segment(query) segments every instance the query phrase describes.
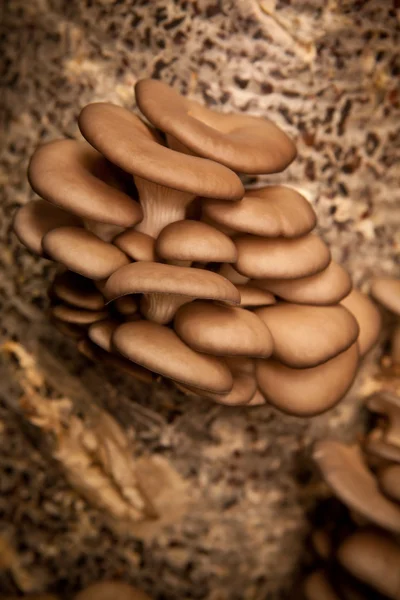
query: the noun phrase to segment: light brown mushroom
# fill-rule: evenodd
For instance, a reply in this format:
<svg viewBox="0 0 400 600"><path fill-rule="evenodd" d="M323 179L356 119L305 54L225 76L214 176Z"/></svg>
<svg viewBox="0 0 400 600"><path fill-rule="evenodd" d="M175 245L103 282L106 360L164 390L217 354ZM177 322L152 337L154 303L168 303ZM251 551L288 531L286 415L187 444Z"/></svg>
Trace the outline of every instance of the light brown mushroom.
<svg viewBox="0 0 400 600"><path fill-rule="evenodd" d="M276 304L276 299L274 295L270 292L254 286L249 283L244 285L242 284L236 284L236 287L240 294L241 299L240 306L245 307L258 307Z"/></svg>
<svg viewBox="0 0 400 600"><path fill-rule="evenodd" d="M196 395L211 399L217 403L229 406L235 406L248 405L252 399L256 391L256 382L255 377L241 372L232 373L233 381L233 385L231 391L226 394L217 394L210 392L204 391L191 387L186 389Z"/></svg>
<svg viewBox="0 0 400 600"><path fill-rule="evenodd" d="M328 248L320 238L312 234L289 240L282 238L270 239L248 235L238 236L235 240L238 252L238 258L234 268L245 276L256 279L274 278L285 279L295 279L312 275L321 271L327 267L331 259L330 252Z"/></svg>
<svg viewBox="0 0 400 600"><path fill-rule="evenodd" d="M378 592L393 600L400 600L400 546L391 536L381 531L364 529L357 531L343 542L337 552L339 562L351 575L370 586ZM373 591L371 590L371 598L373 598Z"/></svg>
<svg viewBox="0 0 400 600"><path fill-rule="evenodd" d="M140 590L120 581L105 581L101 582L98 582L91 585L79 593L74 598L74 600L152 600L149 596Z"/></svg>
<svg viewBox="0 0 400 600"><path fill-rule="evenodd" d="M193 262L203 263L203 264L211 262L232 263L236 261L237 255L236 246L230 238L221 232L211 226L199 221L189 220L182 220L170 224L162 230L156 242L156 253L160 258L173 264L188 266Z"/></svg>
<svg viewBox="0 0 400 600"><path fill-rule="evenodd" d="M36 200L30 202L19 209L15 216L13 224L14 231L21 243L25 245L31 252L43 256L42 239L48 232L61 226L78 226L82 224L79 218L44 200Z"/></svg>
<svg viewBox="0 0 400 600"><path fill-rule="evenodd" d="M177 148L181 151L187 148L198 155L213 159L239 172L250 173L270 173L284 170L296 156L295 146L285 133L268 120L246 115L217 113L191 100L182 97L174 90L162 82L150 79L138 81L135 87L136 100L140 109L153 125L167 134L170 145L178 142Z"/></svg>
<svg viewBox="0 0 400 600"><path fill-rule="evenodd" d="M249 282L250 278L241 274L233 268L231 264L227 263L221 266L218 272L221 275L236 285L244 285Z"/></svg>
<svg viewBox="0 0 400 600"><path fill-rule="evenodd" d="M136 261L148 261L155 262L156 260L155 243L155 238L134 229L128 229L113 239L113 243L126 254Z"/></svg>
<svg viewBox="0 0 400 600"><path fill-rule="evenodd" d="M349 295L342 299L341 304L354 315L360 327L360 331L358 341L361 356L364 356L374 345L377 341L381 328L381 317L379 311L373 302L367 296L354 288Z"/></svg>
<svg viewBox="0 0 400 600"><path fill-rule="evenodd" d="M141 311L148 319L162 324L167 323L172 319L176 311L181 305L191 301L195 298L211 299L232 304L240 304L240 295L234 285L224 278L217 274L206 270L143 261L128 265L114 272L108 280L104 289L104 294L109 301L127 294L144 294L141 303Z"/></svg>
<svg viewBox="0 0 400 600"><path fill-rule="evenodd" d="M268 402L283 412L297 416L309 417L325 412L337 404L349 389L355 377L358 363L358 346L354 343L350 348L326 362L316 367L304 369L294 369L284 365L275 359L257 360L256 365L256 375L259 389L265 397Z"/></svg>
<svg viewBox="0 0 400 600"><path fill-rule="evenodd" d="M179 153L163 146L159 137L134 114L121 107L105 103L95 103L85 106L79 117L79 126L85 138L110 161L132 175L139 193L140 202L143 212L143 219L135 229L156 238L165 226L172 222L184 219L187 207L196 196L213 197L229 200L238 200L244 195L243 187L237 175L222 165L209 160Z"/></svg>
<svg viewBox="0 0 400 600"><path fill-rule="evenodd" d="M138 303L136 299L133 295L127 295L116 299L113 304L114 308L122 315L126 316L130 316L137 313L139 309Z"/></svg>
<svg viewBox="0 0 400 600"><path fill-rule="evenodd" d="M207 356L194 351L181 340L171 329L150 321L140 321L132 323L124 323L117 328L113 336L112 343L119 353L130 360L154 372L179 382L187 386L193 386L203 390L221 393L227 393L232 389L233 381L229 368L223 360L215 356Z"/></svg>
<svg viewBox="0 0 400 600"><path fill-rule="evenodd" d="M88 336L91 341L107 352L111 352L112 350L111 340L114 332L119 325L118 321L108 318L94 323L89 327L88 332Z"/></svg>
<svg viewBox="0 0 400 600"><path fill-rule="evenodd" d="M115 271L120 267L129 263L129 260L125 254L115 246L100 239L92 233L82 228L74 227L59 227L46 234L43 239L43 247L46 253L54 260L58 261L72 271L90 279L99 280L109 277Z"/></svg>
<svg viewBox="0 0 400 600"><path fill-rule="evenodd" d="M220 356L232 356L267 357L271 355L273 343L271 335L268 329L257 315L244 309L199 301L180 307L175 316L174 328L179 337L187 344L196 351Z"/></svg>
<svg viewBox="0 0 400 600"><path fill-rule="evenodd" d="M391 278L382 278L374 278L371 283L370 292L374 299L388 310L396 315L400 316L400 280Z"/></svg>
<svg viewBox="0 0 400 600"><path fill-rule="evenodd" d="M87 325L106 318L108 315L107 311L97 311L71 307L71 306L60 304L51 308L51 314L54 318L67 323L82 325Z"/></svg>
<svg viewBox="0 0 400 600"><path fill-rule="evenodd" d="M273 338L273 356L285 365L295 368L305 368L314 367L329 360L347 349L357 340L359 328L355 318L343 307L337 305L331 306L308 306L281 302L272 306L258 308L254 312L267 326Z"/></svg>
<svg viewBox="0 0 400 600"><path fill-rule="evenodd" d="M378 480L380 488L385 495L395 502L400 503L400 464L394 464L386 467L379 471L378 476Z"/></svg>
<svg viewBox="0 0 400 600"><path fill-rule="evenodd" d="M95 311L103 309L105 305L104 298L96 288L91 280L83 277L71 271L66 271L56 276L51 287L51 293L64 302L77 307Z"/></svg>
<svg viewBox="0 0 400 600"><path fill-rule="evenodd" d="M369 411L373 412L385 417L384 437L384 441L388 444L394 445L400 448L400 399L397 395L387 392L378 392L367 398L365 404Z"/></svg>
<svg viewBox="0 0 400 600"><path fill-rule="evenodd" d="M335 304L344 298L350 293L352 285L349 274L339 265L332 260L327 268L317 274L296 279L263 279L255 280L254 284L266 291L270 292L284 300L298 304L319 305L328 305Z"/></svg>
<svg viewBox="0 0 400 600"><path fill-rule="evenodd" d="M31 186L42 198L72 213L93 221L127 227L133 226L142 219L142 210L138 203L121 189L118 189L117 169L87 143L65 139L52 142L39 147L34 154L30 162L28 174Z"/></svg>
<svg viewBox="0 0 400 600"><path fill-rule="evenodd" d="M213 199L203 201L203 215L211 219L215 222L233 231L271 238L279 237L294 238L307 234L316 226L316 214L308 201L296 191L285 186L275 185L246 192L242 200L230 204Z"/></svg>
<svg viewBox="0 0 400 600"><path fill-rule="evenodd" d="M306 578L303 589L305 600L342 600L337 594L330 582L327 573L323 570L314 571L314 572Z"/></svg>
<svg viewBox="0 0 400 600"><path fill-rule="evenodd" d="M370 522L390 531L400 533L400 507L385 497L379 489L377 480L367 467L359 447L355 446L348 446L336 441L327 440L317 442L313 453L314 459L319 467L326 482L341 501L350 509Z"/></svg>

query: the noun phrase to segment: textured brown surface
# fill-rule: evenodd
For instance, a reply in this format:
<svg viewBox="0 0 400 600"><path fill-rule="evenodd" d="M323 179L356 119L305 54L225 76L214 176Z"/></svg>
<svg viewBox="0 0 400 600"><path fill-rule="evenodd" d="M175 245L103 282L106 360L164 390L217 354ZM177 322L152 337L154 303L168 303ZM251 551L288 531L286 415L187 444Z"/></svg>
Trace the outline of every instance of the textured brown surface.
<svg viewBox="0 0 400 600"><path fill-rule="evenodd" d="M76 118L82 106L91 101L109 101L132 108L134 81L145 76L158 77L209 106L269 116L297 140L299 157L286 173L263 181L290 181L312 201L318 214L319 229L337 261L348 267L357 283L365 283L371 275L398 273L399 221L399 18L391 1L250 1L217 0L136 2L100 0L8 0L1 6L6 11L1 52L6 89L1 99L6 129L0 168L0 180L4 188L0 234L2 337L15 339L39 358L48 350L67 379L77 377L89 398L108 408L136 438L136 450L162 453L194 489L198 501L185 518L151 542L141 542L112 530L102 513L90 507L69 487L44 450L40 454L26 443L27 434L38 444L37 433L21 415L19 377L13 362L5 359L0 372L1 427L0 448L1 469L0 528L1 544L10 547L8 568L0 571L0 591L10 592L49 589L66 593L102 576L123 577L139 584L157 599L270 600L286 597L302 555L302 546L307 527L305 512L319 494L308 461L311 441L327 431L340 431L344 438L354 430L355 405L351 398L331 413L308 422L286 417L266 407L248 410L219 407L174 393L168 388L148 388L121 379L92 365L49 325L45 317L46 289L52 267L26 253L11 233L12 212L30 196L25 174L29 156L39 141L78 135ZM49 384L48 399L60 397L59 387Z"/></svg>

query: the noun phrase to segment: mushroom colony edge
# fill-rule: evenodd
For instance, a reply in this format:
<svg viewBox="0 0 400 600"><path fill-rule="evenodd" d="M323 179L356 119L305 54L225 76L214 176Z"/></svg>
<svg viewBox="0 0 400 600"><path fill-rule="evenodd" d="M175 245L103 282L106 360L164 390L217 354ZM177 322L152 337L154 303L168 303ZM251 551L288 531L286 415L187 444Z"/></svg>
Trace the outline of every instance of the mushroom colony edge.
<svg viewBox="0 0 400 600"><path fill-rule="evenodd" d="M136 102L147 122L123 107L105 103L90 103L79 114L80 140L61 139L40 146L31 158L28 175L32 188L40 196L18 210L13 227L20 241L31 251L61 265L49 291L51 320L62 332L76 340L79 350L94 360L122 370L147 383L161 377L171 381L185 394L204 397L225 405L254 406L269 403L285 413L306 417L322 413L337 404L350 388L362 356L373 346L380 330L379 312L368 297L353 288L349 274L331 259L330 249L313 231L317 218L310 203L292 187L271 185L257 189L245 189L240 176L282 172L296 157L295 146L285 133L267 119L240 114L221 114L184 97L160 81L145 79L135 85Z"/></svg>

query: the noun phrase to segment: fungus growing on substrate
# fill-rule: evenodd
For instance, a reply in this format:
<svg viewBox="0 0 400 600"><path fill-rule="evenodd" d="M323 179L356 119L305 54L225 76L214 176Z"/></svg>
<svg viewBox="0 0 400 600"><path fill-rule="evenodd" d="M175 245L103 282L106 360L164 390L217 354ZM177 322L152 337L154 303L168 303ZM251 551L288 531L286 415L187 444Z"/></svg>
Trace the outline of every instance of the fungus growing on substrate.
<svg viewBox="0 0 400 600"><path fill-rule="evenodd" d="M89 104L79 115L79 127L86 141L60 140L38 148L30 163L29 176L33 189L45 199L24 206L15 219L15 231L29 248L60 263L66 271L56 277L50 293L52 322L77 342L80 351L94 360L127 371L142 380L158 380L162 375L181 389L229 405L258 406L268 401L291 414L305 416L325 411L341 399L354 379L358 362L357 323L350 313L338 304L351 290L350 278L342 268L331 261L329 249L312 231L317 221L313 207L297 191L279 184L246 191L237 173L266 174L284 170L296 155L292 141L270 121L254 117L216 113L180 96L160 82L146 80L136 84L137 101L151 125L124 108L105 103Z"/></svg>

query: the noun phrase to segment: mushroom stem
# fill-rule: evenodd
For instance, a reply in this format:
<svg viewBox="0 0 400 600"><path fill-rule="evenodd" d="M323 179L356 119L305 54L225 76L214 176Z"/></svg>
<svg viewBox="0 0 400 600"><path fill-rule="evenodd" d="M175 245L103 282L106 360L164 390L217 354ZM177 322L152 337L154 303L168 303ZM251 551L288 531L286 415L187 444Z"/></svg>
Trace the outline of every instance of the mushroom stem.
<svg viewBox="0 0 400 600"><path fill-rule="evenodd" d="M187 205L195 198L195 195L170 188L149 181L135 175L134 180L139 194L140 202L143 212L143 220L137 225L135 229L156 239L163 228L173 222L185 219Z"/></svg>
<svg viewBox="0 0 400 600"><path fill-rule="evenodd" d="M174 294L153 293L143 295L140 306L142 314L148 319L159 324L166 324L170 322L179 308L183 305L192 301L192 298Z"/></svg>

